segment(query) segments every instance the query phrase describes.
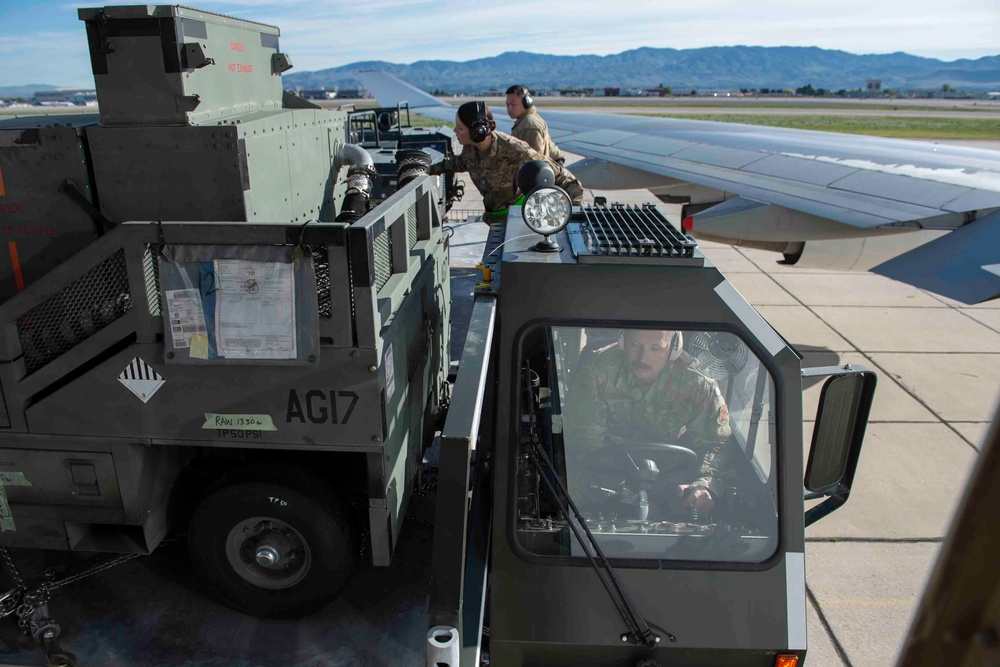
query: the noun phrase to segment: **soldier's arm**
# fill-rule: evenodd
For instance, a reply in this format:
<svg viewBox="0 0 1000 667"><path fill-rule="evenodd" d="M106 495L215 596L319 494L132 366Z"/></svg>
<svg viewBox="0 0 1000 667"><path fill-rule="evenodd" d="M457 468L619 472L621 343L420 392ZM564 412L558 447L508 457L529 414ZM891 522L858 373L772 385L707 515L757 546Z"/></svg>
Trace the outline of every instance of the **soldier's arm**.
<svg viewBox="0 0 1000 667"><path fill-rule="evenodd" d="M728 444L731 432L728 409L715 380L706 379L695 397L693 413L687 425L697 451L702 452L700 469L697 477L693 483L708 488L717 499L723 491L723 481L732 473L732 451Z"/></svg>
<svg viewBox="0 0 1000 667"><path fill-rule="evenodd" d="M445 157L441 162L431 165L429 172L430 175L438 175L446 173L465 172L469 170L467 161L465 157L465 150L456 155Z"/></svg>
<svg viewBox="0 0 1000 667"><path fill-rule="evenodd" d="M577 205L581 203L583 198L584 190L581 182L567 169L556 163L557 170L556 175L556 184L565 190L570 197L572 202Z"/></svg>

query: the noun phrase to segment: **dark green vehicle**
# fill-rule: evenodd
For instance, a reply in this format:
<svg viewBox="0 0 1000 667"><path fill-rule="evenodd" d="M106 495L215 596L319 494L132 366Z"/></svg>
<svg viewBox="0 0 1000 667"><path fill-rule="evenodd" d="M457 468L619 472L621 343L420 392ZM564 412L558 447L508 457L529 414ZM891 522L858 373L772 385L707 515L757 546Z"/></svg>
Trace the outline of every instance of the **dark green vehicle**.
<svg viewBox="0 0 1000 667"><path fill-rule="evenodd" d="M362 552L377 567L390 564L415 481L426 435L447 400L449 363L449 247L443 228L446 180L426 175L428 163L452 150L449 136L406 125L406 110L321 109L282 90L280 74L291 66L274 27L178 6L120 6L81 10L98 91L100 114L17 118L0 122L4 257L0 258L0 387L0 546L132 554L150 554L171 531L187 533L192 560L217 600L261 616L295 617L324 606L352 574ZM42 611L22 608L37 631ZM395 159L419 148L423 159Z"/></svg>
<svg viewBox="0 0 1000 667"><path fill-rule="evenodd" d="M496 234L486 252L490 278L477 292L471 329L482 346L466 347L442 441L442 476L435 549L436 586L431 601L428 664L495 665L755 665L770 667L800 665L806 650L804 527L847 501L875 387L875 374L855 366L803 370L797 352L757 313L688 238L678 232L653 205L569 207L554 188L540 187ZM802 387L804 375L832 375L823 389L808 466L804 464ZM464 510L465 470L471 460L473 496L467 514ZM811 499L827 499L804 512L803 477ZM521 218L548 239L525 238ZM439 530L468 524L468 532Z"/></svg>

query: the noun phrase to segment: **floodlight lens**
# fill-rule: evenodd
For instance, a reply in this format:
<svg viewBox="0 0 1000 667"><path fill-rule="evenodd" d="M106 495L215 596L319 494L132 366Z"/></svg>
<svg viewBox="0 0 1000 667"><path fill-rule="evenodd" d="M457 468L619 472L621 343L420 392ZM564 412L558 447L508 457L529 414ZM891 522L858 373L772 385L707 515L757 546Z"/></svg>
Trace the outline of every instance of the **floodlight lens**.
<svg viewBox="0 0 1000 667"><path fill-rule="evenodd" d="M523 216L526 223L532 230L544 235L554 234L563 228L569 220L572 213L572 203L567 193L558 188L539 188L526 197L523 207Z"/></svg>

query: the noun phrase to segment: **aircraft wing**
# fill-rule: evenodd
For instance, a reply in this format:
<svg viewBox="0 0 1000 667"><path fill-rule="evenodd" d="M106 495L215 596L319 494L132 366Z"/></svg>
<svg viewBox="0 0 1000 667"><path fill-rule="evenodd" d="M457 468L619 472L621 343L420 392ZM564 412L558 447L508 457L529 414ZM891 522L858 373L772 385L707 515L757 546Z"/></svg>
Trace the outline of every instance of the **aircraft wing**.
<svg viewBox="0 0 1000 667"><path fill-rule="evenodd" d="M869 269L932 238L937 240L907 262L903 260L879 272L915 285L916 259L974 246L982 233L995 240L1000 220L990 214L1000 209L1000 152L925 142L707 121L601 113L545 110L543 114L555 142L563 149L588 158L570 167L586 186L597 189L648 188L667 200L690 203L685 227L700 237L778 250L793 264L818 248L835 257L822 267ZM939 292L949 284L948 296L970 304L1000 295L1000 276L986 268L1000 264L1000 243L995 242L973 252L962 281L953 284L959 273L943 269L939 280L921 280L922 287ZM454 120L454 107L380 71L360 75L383 105L406 100L422 114L447 121ZM508 131L511 125L504 110L493 109L498 128ZM977 221L983 223L957 237L954 233Z"/></svg>

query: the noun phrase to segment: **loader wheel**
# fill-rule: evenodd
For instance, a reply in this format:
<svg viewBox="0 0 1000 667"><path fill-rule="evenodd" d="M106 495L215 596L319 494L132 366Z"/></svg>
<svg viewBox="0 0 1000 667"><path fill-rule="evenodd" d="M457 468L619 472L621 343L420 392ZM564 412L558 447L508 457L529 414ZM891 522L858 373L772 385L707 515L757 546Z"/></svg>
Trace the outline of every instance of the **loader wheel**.
<svg viewBox="0 0 1000 667"><path fill-rule="evenodd" d="M312 474L292 467L250 467L229 475L210 490L193 514L188 531L189 552L194 566L216 598L238 611L266 618L295 618L309 614L323 607L339 592L354 570L357 551L357 532L347 508L347 503Z"/></svg>

